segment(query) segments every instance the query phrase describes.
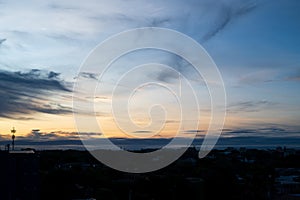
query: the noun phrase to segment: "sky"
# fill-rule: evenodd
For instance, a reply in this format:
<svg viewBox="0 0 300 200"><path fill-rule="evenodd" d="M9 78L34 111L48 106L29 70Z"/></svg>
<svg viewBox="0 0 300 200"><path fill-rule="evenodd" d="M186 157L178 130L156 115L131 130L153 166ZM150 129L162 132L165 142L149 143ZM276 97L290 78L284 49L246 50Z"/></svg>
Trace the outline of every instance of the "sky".
<svg viewBox="0 0 300 200"><path fill-rule="evenodd" d="M10 128L15 127L17 131L17 137L36 139L72 139L77 137L73 111L83 116L91 114L72 108L73 85L79 77L97 83L97 75L86 72L78 73L81 65L93 49L100 43L114 34L134 28L149 27L169 28L183 33L192 38L202 45L217 65L225 84L227 99L227 114L223 133L225 137L246 136L261 136L276 137L299 136L300 126L300 37L300 2L296 0L191 0L183 1L177 0L155 1L133 0L123 1L119 0L111 1L90 0L84 1L57 0L43 1L34 0L18 1L0 0L0 137L4 139L10 136ZM153 80L176 88L178 84L177 74L170 70L174 69L185 75L196 89L196 95L199 99L201 118L199 127L194 128L187 122L184 128L180 126L176 100L162 88L144 88L135 95L130 105L132 120L138 127L130 127L126 110L121 109L118 123L131 134L124 134L115 123L110 108L111 97L104 91L94 98L86 94L84 102L95 101L96 118L101 120L108 137L172 137L178 128L187 134L196 132L200 135L205 133L209 123L210 102L207 89L199 77L195 76L188 63L178 57L165 52L152 50L129 53L115 62L104 83L105 89L110 89L114 86L117 76L129 69L128 67L154 62L169 65L171 69L159 70L151 66L142 72L138 72L134 79L124 79L115 98L123 106L126 90L132 87L141 80ZM91 137L102 137L102 132L87 125L81 134ZM157 108L148 113L146 109L157 102L165 105L165 111L169 111L168 118ZM183 104L191 115L196 115L199 109L190 101ZM188 98L191 93L184 94Z"/></svg>

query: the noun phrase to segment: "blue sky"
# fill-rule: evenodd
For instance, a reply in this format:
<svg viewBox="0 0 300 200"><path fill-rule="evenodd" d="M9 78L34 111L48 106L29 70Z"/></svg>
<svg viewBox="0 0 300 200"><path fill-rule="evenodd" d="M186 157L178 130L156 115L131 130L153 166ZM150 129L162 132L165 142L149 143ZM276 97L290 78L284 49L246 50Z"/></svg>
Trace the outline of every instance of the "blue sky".
<svg viewBox="0 0 300 200"><path fill-rule="evenodd" d="M169 28L179 31L191 37L200 43L211 56L219 68L225 83L228 101L228 112L225 128L241 130L248 129L259 130L260 134L262 128L282 128L282 134L299 131L300 117L300 95L299 91L300 77L300 2L296 0L283 1L251 0L194 0L182 1L176 0L158 1L118 1L69 1L65 0L55 1L18 1L0 0L0 83L1 87L0 110L0 133L5 135L12 125L18 126L23 134L32 134L30 129L37 128L44 133L57 131L61 137L60 131L73 132L74 124L72 117L72 86L78 75L79 67L91 50L98 44L111 35L132 28L151 26ZM171 55L159 54L159 59L162 63L168 57L165 62L175 68ZM147 61L148 52L142 52L136 62ZM126 65L130 59L120 60L120 65ZM182 71L188 73L186 65L180 65ZM202 103L206 106L207 100Z"/></svg>

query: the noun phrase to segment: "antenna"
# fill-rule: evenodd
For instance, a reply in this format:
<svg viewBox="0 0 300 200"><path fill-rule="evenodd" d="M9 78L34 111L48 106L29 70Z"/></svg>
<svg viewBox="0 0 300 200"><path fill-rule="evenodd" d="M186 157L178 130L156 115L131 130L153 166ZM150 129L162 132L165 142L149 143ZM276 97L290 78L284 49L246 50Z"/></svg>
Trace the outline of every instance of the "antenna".
<svg viewBox="0 0 300 200"><path fill-rule="evenodd" d="M14 150L15 140L15 135L16 131L14 127L13 128L11 131L12 135L12 150Z"/></svg>

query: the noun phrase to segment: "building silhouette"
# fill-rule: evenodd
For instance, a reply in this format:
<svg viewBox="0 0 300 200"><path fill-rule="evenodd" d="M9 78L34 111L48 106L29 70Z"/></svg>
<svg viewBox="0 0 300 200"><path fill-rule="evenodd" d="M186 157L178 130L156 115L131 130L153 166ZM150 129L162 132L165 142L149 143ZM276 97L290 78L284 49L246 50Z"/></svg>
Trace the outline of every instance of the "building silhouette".
<svg viewBox="0 0 300 200"><path fill-rule="evenodd" d="M38 174L39 164L38 157L33 150L21 151L9 151L9 149L6 151L0 151L0 200L35 200L39 199L39 172Z"/></svg>

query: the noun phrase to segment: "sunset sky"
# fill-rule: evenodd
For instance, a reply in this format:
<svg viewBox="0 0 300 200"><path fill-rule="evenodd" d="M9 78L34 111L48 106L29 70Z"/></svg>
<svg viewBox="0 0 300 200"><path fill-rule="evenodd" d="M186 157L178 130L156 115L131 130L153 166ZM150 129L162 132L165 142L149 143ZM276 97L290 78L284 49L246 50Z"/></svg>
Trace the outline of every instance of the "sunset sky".
<svg viewBox="0 0 300 200"><path fill-rule="evenodd" d="M146 27L160 27L173 29L182 32L200 43L216 63L224 80L227 96L227 114L224 130L224 136L299 136L300 126L300 14L300 0L280 0L276 1L260 0L193 0L183 1L179 0L153 1L134 0L126 1L106 1L92 0L82 1L60 0L42 1L36 0L18 1L0 0L0 137L4 138L8 136L12 127L16 128L18 137L72 138L77 137L72 108L73 85L79 77L97 81L97 77L89 73L78 73L81 65L90 52L100 43L111 35L133 28ZM183 74L195 85L202 116L198 129L183 127L187 134L199 130L199 134L205 133L209 119L209 100L206 88L201 79L194 76L188 65L183 60L164 52L146 50L130 54L115 63L116 71L111 71L105 87L112 87L115 76L129 65L135 66L155 61L169 66ZM173 97L165 98L163 89L153 89L136 95L133 110L133 119L144 131L128 128L133 137L134 133L146 136L152 132L146 127L151 121L142 105L151 105L157 101L164 104L170 113L162 133L155 135L155 137L171 137L173 132L178 129L179 118L175 110L177 105ZM97 116L103 120L110 137L130 137L121 133L113 126L114 122L107 105L111 100L109 95L102 95L95 98L97 112ZM177 87L178 81L171 72L165 71L155 74L150 68L137 75L141 79L155 80L172 87ZM125 79L122 83L123 87L115 98L122 99L122 95L131 82ZM152 122L158 121L155 129L160 128L162 118L159 112L153 115ZM101 136L97 131L87 126L86 131L88 135ZM196 108L191 105L186 105L193 115ZM85 115L90 114L80 110L80 114ZM85 101L91 101L87 95Z"/></svg>

